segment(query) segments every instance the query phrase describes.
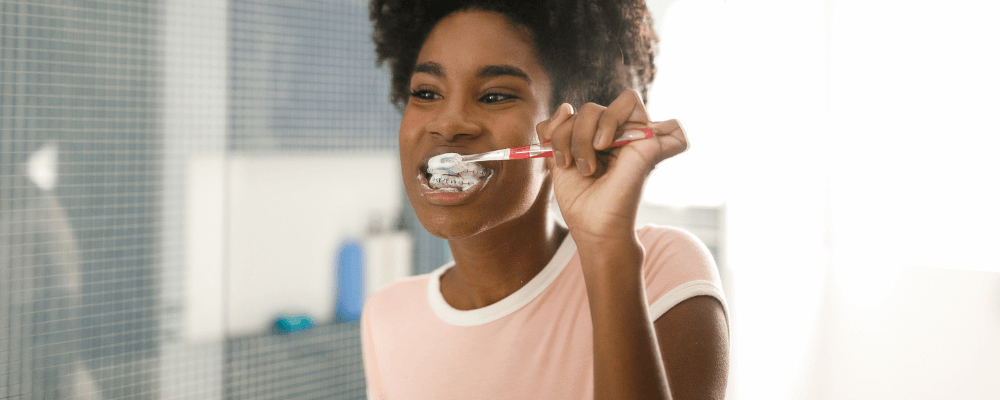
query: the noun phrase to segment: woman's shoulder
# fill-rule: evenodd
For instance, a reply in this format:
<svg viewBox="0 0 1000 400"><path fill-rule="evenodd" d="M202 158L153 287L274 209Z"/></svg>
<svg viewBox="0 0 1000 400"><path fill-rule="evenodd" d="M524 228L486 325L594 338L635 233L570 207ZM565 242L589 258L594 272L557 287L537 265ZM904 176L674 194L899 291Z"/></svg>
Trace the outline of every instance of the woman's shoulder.
<svg viewBox="0 0 1000 400"><path fill-rule="evenodd" d="M648 225L636 231L645 249L646 256L643 268L643 274L650 306L650 314L654 319L661 316L672 307L686 299L697 296L709 296L718 299L725 310L726 302L718 269L710 251L700 239L689 231L675 227Z"/></svg>
<svg viewBox="0 0 1000 400"><path fill-rule="evenodd" d="M718 273L716 265L711 253L704 243L697 236L686 230L678 227L655 225L650 224L638 229L637 234L645 249L646 256L643 268L648 279L654 276L669 277L673 284L680 284L692 280L705 280L718 283Z"/></svg>
<svg viewBox="0 0 1000 400"><path fill-rule="evenodd" d="M694 234L682 228L671 226L652 224L647 224L635 230L641 242L646 246L648 252L650 244L656 247L675 247L675 250L689 251L693 251L697 252L701 250L708 251L702 241Z"/></svg>

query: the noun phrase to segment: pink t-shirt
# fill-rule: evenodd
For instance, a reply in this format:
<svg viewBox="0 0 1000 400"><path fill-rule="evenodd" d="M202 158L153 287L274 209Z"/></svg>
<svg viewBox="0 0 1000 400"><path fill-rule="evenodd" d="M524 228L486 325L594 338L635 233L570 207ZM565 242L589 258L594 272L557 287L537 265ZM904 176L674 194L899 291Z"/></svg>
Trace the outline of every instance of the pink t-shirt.
<svg viewBox="0 0 1000 400"><path fill-rule="evenodd" d="M521 289L498 302L482 308L465 311L454 309L444 300L439 287L440 277L453 263L447 264L430 273L398 281L374 293L367 302L362 317L362 344L369 399L394 400L417 399L593 399L593 361L592 328L587 292L575 243L568 235L547 266ZM654 320L685 299L702 295L713 296L726 305L715 263L706 247L692 234L676 228L647 226L637 232L646 250L646 258L643 267L650 316Z"/></svg>

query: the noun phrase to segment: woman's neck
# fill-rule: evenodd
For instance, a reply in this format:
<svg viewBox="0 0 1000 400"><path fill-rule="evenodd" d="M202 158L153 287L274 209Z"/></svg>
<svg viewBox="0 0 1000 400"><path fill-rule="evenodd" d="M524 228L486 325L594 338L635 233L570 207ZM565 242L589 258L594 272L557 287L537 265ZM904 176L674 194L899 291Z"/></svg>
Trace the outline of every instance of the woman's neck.
<svg viewBox="0 0 1000 400"><path fill-rule="evenodd" d="M448 240L456 266L447 271L441 278L440 286L443 297L453 307L460 310L478 309L500 301L520 289L539 273L553 257L569 231L549 214L546 202L540 202L541 206L534 208L519 218L469 238Z"/></svg>

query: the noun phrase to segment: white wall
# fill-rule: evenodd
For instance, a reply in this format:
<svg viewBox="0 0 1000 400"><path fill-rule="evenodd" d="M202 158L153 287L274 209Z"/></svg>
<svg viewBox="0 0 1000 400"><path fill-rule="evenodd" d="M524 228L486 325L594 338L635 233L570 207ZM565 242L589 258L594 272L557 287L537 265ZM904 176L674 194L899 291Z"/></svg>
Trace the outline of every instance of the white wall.
<svg viewBox="0 0 1000 400"><path fill-rule="evenodd" d="M994 117L1000 106L1000 54L994 50L1000 47L1000 5L975 1L933 2L836 0L827 2L829 69L828 113L830 145L829 197L832 245L831 265L810 383L799 398L834 399L1000 399L1000 262L995 250L1000 239L1000 192L997 185L1000 160L994 153L1000 142L1000 122Z"/></svg>
<svg viewBox="0 0 1000 400"><path fill-rule="evenodd" d="M837 268L828 283L830 287L822 312L822 322L812 365L808 367L805 388L797 397L809 399L1000 399L1000 287L1000 273L921 267L902 267L882 276L862 293L853 291L861 277Z"/></svg>
<svg viewBox="0 0 1000 400"><path fill-rule="evenodd" d="M691 150L659 166L647 186L645 201L671 205L726 205L728 262L735 275L734 351L731 399L995 398L996 385L987 376L1000 376L1000 363L991 362L1000 333L998 318L1000 258L994 250L1000 239L1000 191L997 186L1000 158L993 154L1000 143L999 96L1000 32L998 6L981 2L926 3L901 1L819 0L676 0L658 23L661 42L658 76L648 104L655 119L680 118L692 142ZM868 355L882 358L857 366ZM934 364L950 371L931 374ZM920 314L945 322L920 321Z"/></svg>
<svg viewBox="0 0 1000 400"><path fill-rule="evenodd" d="M193 159L190 165L188 219L190 236L187 249L192 267L191 280L213 281L221 276L221 288L192 282L187 301L191 306L186 312L190 325L216 327L213 332L200 332L201 337L220 339L223 334L236 335L268 331L275 315L283 313L309 313L317 323L332 321L335 304L335 277L338 246L346 239L362 239L373 216L382 221L395 221L402 205L397 156L389 152L365 154L299 155L229 155L224 158L202 157ZM216 309L225 310L222 326Z"/></svg>

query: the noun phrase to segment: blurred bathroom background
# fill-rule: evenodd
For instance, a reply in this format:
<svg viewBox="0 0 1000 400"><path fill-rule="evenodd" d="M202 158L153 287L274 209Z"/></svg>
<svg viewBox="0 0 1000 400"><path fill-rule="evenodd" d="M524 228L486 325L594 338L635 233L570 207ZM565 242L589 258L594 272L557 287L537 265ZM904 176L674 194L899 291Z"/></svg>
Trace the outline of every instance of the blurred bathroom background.
<svg viewBox="0 0 1000 400"><path fill-rule="evenodd" d="M0 0L0 399L364 399L365 393L357 316L366 294L400 277L432 271L450 258L446 244L420 228L402 193L396 152L397 111L389 104L388 71L375 67L366 2L357 0ZM691 150L658 166L647 184L639 222L681 226L701 237L716 257L727 293L733 342L728 399L1000 399L1000 156L1000 96L1000 5L968 0L940 3L887 0L649 0L660 34L659 72L648 103L653 119L680 118L693 142Z"/></svg>

